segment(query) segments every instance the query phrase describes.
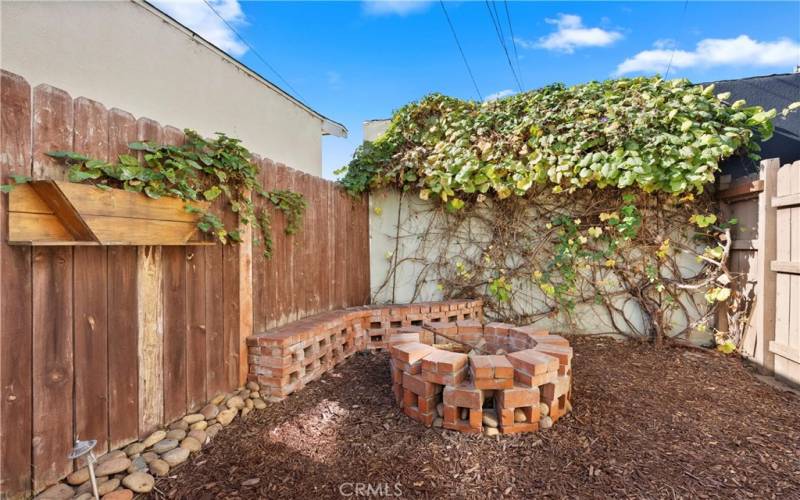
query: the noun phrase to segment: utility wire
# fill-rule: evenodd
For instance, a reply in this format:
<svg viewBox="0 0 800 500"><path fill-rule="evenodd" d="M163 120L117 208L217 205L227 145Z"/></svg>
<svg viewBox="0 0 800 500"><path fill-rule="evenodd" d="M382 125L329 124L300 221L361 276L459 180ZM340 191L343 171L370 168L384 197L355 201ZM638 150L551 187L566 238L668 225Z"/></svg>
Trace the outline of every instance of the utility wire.
<svg viewBox="0 0 800 500"><path fill-rule="evenodd" d="M680 30L682 33L685 20L685 18L689 0L685 0L683 8L679 25L680 26ZM674 57L677 50L677 43L671 54L667 69L665 73L664 80L668 79L669 72L670 72Z"/></svg>
<svg viewBox="0 0 800 500"><path fill-rule="evenodd" d="M504 0L505 11L508 23L509 31L512 40L513 50L514 55L517 68L518 75L524 87L524 81L522 77L521 70L519 62L518 51L512 25L510 11L508 1Z"/></svg>
<svg viewBox="0 0 800 500"><path fill-rule="evenodd" d="M442 9L461 56L471 80L474 86L476 92L479 98L479 100L483 101L483 98L464 52L458 38L454 27L448 13L442 0L438 0Z"/></svg>
<svg viewBox="0 0 800 500"><path fill-rule="evenodd" d="M500 44L505 54L508 64L518 88L521 93L522 90L522 86L510 58L501 30L499 19L496 19L488 0L484 0L497 35Z"/></svg>
<svg viewBox="0 0 800 500"><path fill-rule="evenodd" d="M251 45L247 42L243 36L239 34L236 30L214 7L208 0L202 0L222 22L251 50L255 56L273 72L300 100L305 100L299 92Z"/></svg>

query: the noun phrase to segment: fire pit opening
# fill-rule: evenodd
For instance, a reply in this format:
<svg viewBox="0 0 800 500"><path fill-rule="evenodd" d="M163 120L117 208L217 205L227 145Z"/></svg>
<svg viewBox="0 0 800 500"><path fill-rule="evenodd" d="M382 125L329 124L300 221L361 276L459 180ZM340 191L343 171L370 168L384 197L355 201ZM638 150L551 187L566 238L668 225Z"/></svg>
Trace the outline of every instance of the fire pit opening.
<svg viewBox="0 0 800 500"><path fill-rule="evenodd" d="M425 425L472 433L484 432L489 435L532 432L549 427L571 409L571 372L572 350L565 338L531 326L518 326L502 323L484 324L477 320L463 320L452 322L426 322L421 326L391 328L388 341L394 396L406 415Z"/></svg>

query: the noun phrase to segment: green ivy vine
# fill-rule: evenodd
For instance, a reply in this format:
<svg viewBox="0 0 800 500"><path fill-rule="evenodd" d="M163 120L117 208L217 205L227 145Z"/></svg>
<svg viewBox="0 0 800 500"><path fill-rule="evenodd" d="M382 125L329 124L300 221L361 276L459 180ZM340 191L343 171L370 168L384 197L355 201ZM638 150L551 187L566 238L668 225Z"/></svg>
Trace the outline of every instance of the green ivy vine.
<svg viewBox="0 0 800 500"><path fill-rule="evenodd" d="M51 157L63 160L68 168L68 178L71 182L90 183L103 190L115 188L142 193L153 199L170 196L189 201L208 201L225 200L225 207L238 215L238 222L245 225L254 224L258 226L264 246L264 255L269 258L272 252L271 219L266 209L257 210L250 194L262 197L286 216L285 234L291 235L300 230L307 203L301 194L284 190L266 191L258 181L259 165L251 161L251 154L239 140L218 132L214 139L205 139L193 130L186 129L184 145L168 145L149 142L135 142L128 145L133 154L120 154L115 162L108 162L70 151L56 151L47 153ZM223 244L241 241L238 225L230 226L210 211L203 211L187 204L185 208L188 212L200 214L197 226L202 232L211 235ZM25 182L30 179L14 179L15 183Z"/></svg>
<svg viewBox="0 0 800 500"><path fill-rule="evenodd" d="M391 185L417 189L421 198L438 197L452 209L460 209L466 201L491 193L501 199L514 195L523 196L535 186L549 184L555 193L587 187L635 187L647 192L701 192L706 184L713 181L720 160L734 154L758 155L757 139L766 140L772 135L775 110L764 111L760 106L747 106L744 100L729 102L730 93L715 95L713 85L703 87L682 79L640 78L594 82L568 87L556 84L489 102L466 101L434 93L395 111L388 129L381 137L360 147L349 164L341 170L344 187L355 193Z"/></svg>

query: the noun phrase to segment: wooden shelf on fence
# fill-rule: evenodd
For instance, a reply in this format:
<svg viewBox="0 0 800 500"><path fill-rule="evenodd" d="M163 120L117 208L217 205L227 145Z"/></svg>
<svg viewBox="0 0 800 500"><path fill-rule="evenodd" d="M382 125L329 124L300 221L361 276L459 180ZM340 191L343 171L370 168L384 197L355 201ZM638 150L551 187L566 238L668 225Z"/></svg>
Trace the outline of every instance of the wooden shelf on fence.
<svg viewBox="0 0 800 500"><path fill-rule="evenodd" d="M152 199L143 194L117 189L103 190L91 185L63 181L41 180L17 186L9 195L9 243L23 245L200 245L213 244L195 226L200 215L185 211L185 201L171 197ZM199 210L207 210L209 204L205 202L191 202Z"/></svg>

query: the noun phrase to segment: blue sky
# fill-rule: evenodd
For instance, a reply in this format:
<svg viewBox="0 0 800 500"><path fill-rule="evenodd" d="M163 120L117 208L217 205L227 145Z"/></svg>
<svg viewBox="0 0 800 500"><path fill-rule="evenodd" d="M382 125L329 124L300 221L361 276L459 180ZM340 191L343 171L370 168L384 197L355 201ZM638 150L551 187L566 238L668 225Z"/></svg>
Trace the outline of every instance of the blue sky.
<svg viewBox="0 0 800 500"><path fill-rule="evenodd" d="M362 139L361 126L365 120L389 117L393 110L432 91L470 99L478 99L439 2L286 2L207 0L217 11L281 76L277 76L212 12L204 0L162 0L154 3L261 74L327 116L344 124L351 132L347 139L327 137L323 139L323 176L333 178L332 171L346 163ZM671 60L670 77L685 77L698 82L792 71L800 62L800 2L511 2L489 2L497 14L507 51L524 90L556 82L571 84L623 75L664 73ZM503 95L519 90L485 2L444 2L482 96ZM510 14L513 42L509 29L506 6Z"/></svg>

